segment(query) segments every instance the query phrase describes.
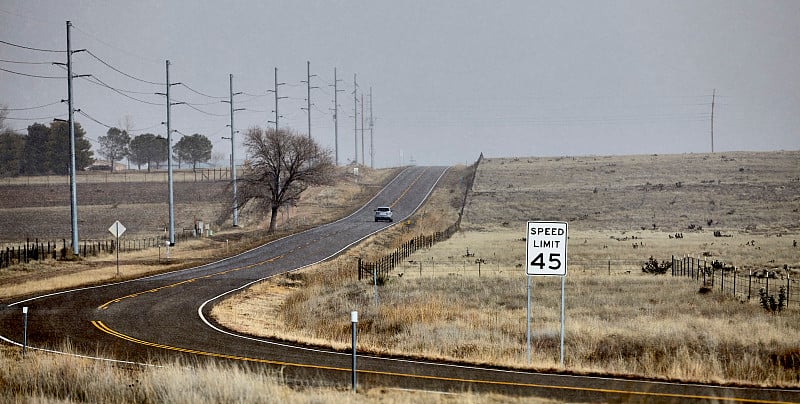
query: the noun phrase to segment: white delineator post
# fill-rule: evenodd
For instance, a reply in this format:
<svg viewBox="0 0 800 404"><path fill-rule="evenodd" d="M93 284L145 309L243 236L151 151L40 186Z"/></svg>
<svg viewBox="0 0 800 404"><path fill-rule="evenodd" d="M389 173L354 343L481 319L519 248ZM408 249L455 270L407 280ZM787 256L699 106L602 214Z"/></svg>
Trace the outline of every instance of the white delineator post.
<svg viewBox="0 0 800 404"><path fill-rule="evenodd" d="M356 360L357 356L356 351L356 327L358 320L358 311L351 311L352 337L352 386L353 392L356 392L357 381L356 370Z"/></svg>
<svg viewBox="0 0 800 404"><path fill-rule="evenodd" d="M23 357L26 353L27 341L27 334L28 312L28 307L26 306L22 308L23 316L24 329L23 338Z"/></svg>

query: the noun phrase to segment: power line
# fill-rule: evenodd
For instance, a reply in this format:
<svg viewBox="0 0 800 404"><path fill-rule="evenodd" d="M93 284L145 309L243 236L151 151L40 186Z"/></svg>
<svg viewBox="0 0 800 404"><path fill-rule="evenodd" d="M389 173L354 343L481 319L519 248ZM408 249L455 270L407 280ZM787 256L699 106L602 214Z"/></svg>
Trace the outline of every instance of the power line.
<svg viewBox="0 0 800 404"><path fill-rule="evenodd" d="M246 95L255 98L265 97L265 96L269 95L269 92L265 92L264 94L253 94L246 92L242 92L243 95Z"/></svg>
<svg viewBox="0 0 800 404"><path fill-rule="evenodd" d="M82 110L75 110L79 113L94 122L109 129L116 128L120 129L115 126L109 125L91 116ZM125 131L129 133L140 132L152 129L161 126L160 122L159 124L144 128L138 128L127 130Z"/></svg>
<svg viewBox="0 0 800 404"><path fill-rule="evenodd" d="M82 77L89 82L109 89L125 97L138 102L145 104L157 106L164 106L165 104L146 101L131 96L127 94L122 90L113 87L105 83L93 76L87 77ZM90 81L89 78L95 79Z"/></svg>
<svg viewBox="0 0 800 404"><path fill-rule="evenodd" d="M72 25L72 28L92 38L102 44L108 46L108 47L126 54L135 58L138 60L147 60L154 63L160 63L160 61L157 61L144 56L140 55L130 52L111 44L88 32L83 30L75 25Z"/></svg>
<svg viewBox="0 0 800 404"><path fill-rule="evenodd" d="M2 108L3 110L8 111L22 111L29 110L38 109L58 104L62 103L64 101L57 101L55 102L38 106L22 108Z"/></svg>
<svg viewBox="0 0 800 404"><path fill-rule="evenodd" d="M106 124L92 117L83 111L81 110L77 110L75 111L82 115L94 122L100 125L110 129L113 127L111 126Z"/></svg>
<svg viewBox="0 0 800 404"><path fill-rule="evenodd" d="M21 64L32 65L50 65L53 63L51 62L39 62L19 61L0 59L0 62L7 63Z"/></svg>
<svg viewBox="0 0 800 404"><path fill-rule="evenodd" d="M9 42L0 40L0 43L19 48L30 50L43 52L58 53L65 53L65 51L61 50L45 49L32 47L16 44Z"/></svg>
<svg viewBox="0 0 800 404"><path fill-rule="evenodd" d="M223 117L228 116L224 114L216 114L205 111L200 109L189 103L182 102L181 104L184 105L188 106L188 107L206 115L210 116Z"/></svg>
<svg viewBox="0 0 800 404"><path fill-rule="evenodd" d="M166 83L162 83L145 80L134 76L124 72L117 68L111 65L100 58L90 51L88 50L85 51L95 59L107 67L127 77L144 83L162 86Z"/></svg>
<svg viewBox="0 0 800 404"><path fill-rule="evenodd" d="M49 120L59 118L64 116L64 114L60 114L60 115L44 117L34 117L28 118L10 117L8 116L3 119L10 120L28 121Z"/></svg>
<svg viewBox="0 0 800 404"><path fill-rule="evenodd" d="M24 73L19 72L0 68L0 71L2 71L13 74L29 77L35 78L52 79L64 79L67 77L63 76L47 76Z"/></svg>
<svg viewBox="0 0 800 404"><path fill-rule="evenodd" d="M210 98L219 99L225 99L228 97L220 96L214 96L203 93L190 87L184 83L180 83L180 85L197 94L203 96Z"/></svg>
<svg viewBox="0 0 800 404"><path fill-rule="evenodd" d="M106 83L95 75L91 74L84 77L88 81L95 81L95 83L108 88L124 93L132 94L153 95L153 92L139 91L123 89L112 86Z"/></svg>

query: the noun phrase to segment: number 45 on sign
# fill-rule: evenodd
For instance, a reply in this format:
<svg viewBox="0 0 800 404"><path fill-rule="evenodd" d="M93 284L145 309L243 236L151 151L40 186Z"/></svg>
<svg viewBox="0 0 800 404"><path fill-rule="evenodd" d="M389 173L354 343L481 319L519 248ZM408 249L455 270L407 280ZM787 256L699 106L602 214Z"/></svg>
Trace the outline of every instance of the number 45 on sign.
<svg viewBox="0 0 800 404"><path fill-rule="evenodd" d="M568 226L566 222L552 222L530 221L527 224L527 234L526 271L528 275L562 276L566 276L567 260L567 232Z"/></svg>

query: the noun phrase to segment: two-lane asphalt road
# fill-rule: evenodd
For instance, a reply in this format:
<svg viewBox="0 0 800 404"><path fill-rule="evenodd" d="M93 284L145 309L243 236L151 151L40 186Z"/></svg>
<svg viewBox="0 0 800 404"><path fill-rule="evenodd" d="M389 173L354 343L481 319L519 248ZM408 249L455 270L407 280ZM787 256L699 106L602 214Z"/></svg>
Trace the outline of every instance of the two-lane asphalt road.
<svg viewBox="0 0 800 404"><path fill-rule="evenodd" d="M79 352L127 361L142 362L178 356L229 360L280 367L285 377L346 386L350 381L350 354L300 346L244 336L220 328L209 319L210 307L222 296L268 277L294 270L332 257L360 240L385 228L387 224L374 222L372 208L379 206L392 206L397 219L408 217L422 204L446 170L442 167L413 167L403 171L370 202L352 215L339 221L279 240L227 259L195 268L108 285L56 293L5 305L0 312L0 338L9 343L19 344L23 340L21 306L29 307L29 346L56 350L66 341ZM676 402L713 400L763 402L800 401L800 390L722 388L717 386L645 382L619 379L548 374L362 355L359 359L359 384L363 386L385 386L453 391L491 391L517 395L534 395L574 401L641 401Z"/></svg>

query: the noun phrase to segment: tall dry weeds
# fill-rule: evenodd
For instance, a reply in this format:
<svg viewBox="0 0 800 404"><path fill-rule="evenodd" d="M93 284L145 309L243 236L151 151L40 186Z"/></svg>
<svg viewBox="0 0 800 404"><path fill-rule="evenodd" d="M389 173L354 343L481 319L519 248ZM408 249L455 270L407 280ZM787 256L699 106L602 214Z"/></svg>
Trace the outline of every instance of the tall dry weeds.
<svg viewBox="0 0 800 404"><path fill-rule="evenodd" d="M279 403L336 403L340 402L385 403L415 403L419 402L442 403L517 403L526 402L545 403L554 401L505 397L493 394L446 394L387 390L382 388L372 388L353 395L348 386L318 386L292 387L295 381L285 380L278 372L211 361L191 364L176 362L161 366L120 366L110 362L76 357L70 355L30 351L24 358L17 347L0 346L0 402L19 403L178 403L196 404L281 402Z"/></svg>

